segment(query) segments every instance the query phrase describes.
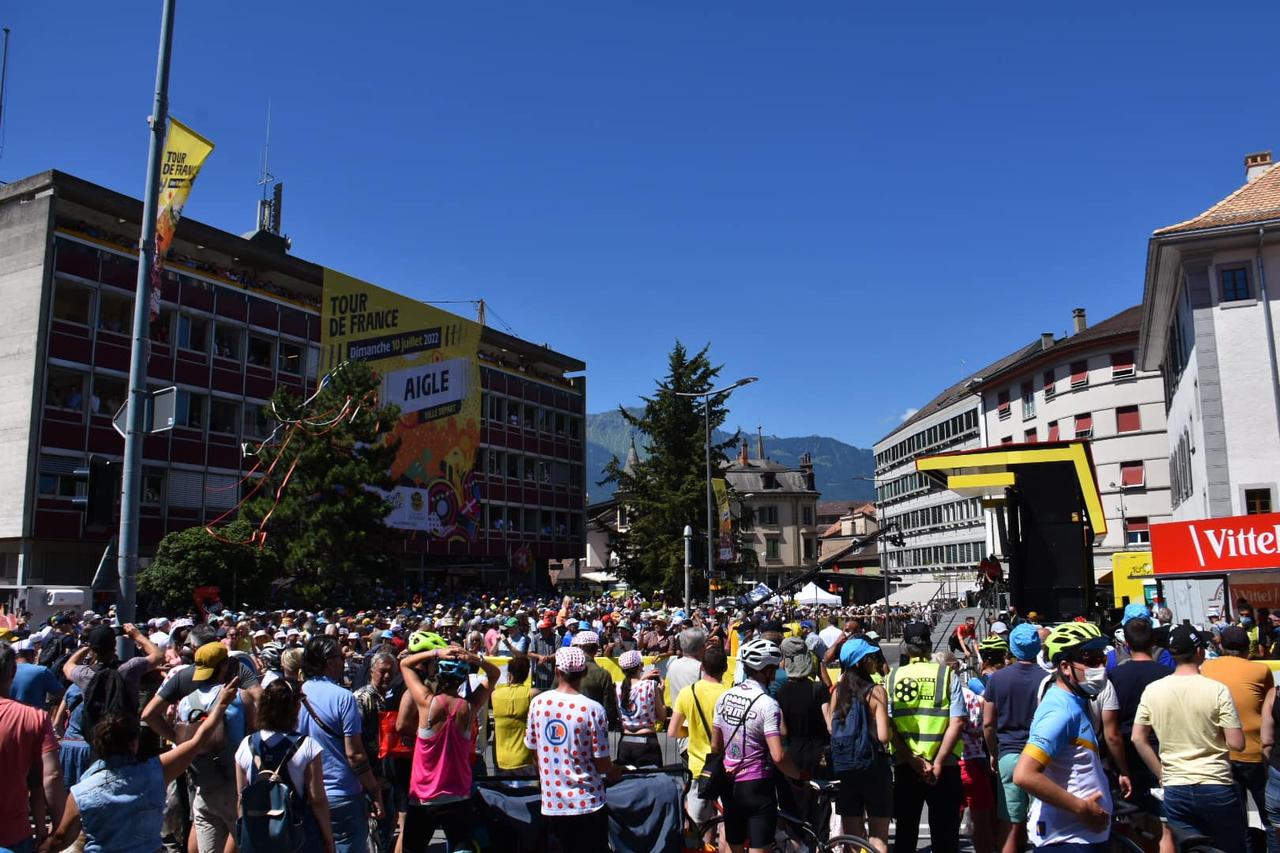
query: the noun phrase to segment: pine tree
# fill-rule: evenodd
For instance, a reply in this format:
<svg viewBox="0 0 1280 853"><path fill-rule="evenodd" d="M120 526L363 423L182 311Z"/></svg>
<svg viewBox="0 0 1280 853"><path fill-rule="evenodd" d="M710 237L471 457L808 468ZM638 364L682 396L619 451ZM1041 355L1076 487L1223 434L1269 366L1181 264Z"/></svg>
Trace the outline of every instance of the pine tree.
<svg viewBox="0 0 1280 853"><path fill-rule="evenodd" d="M647 595L657 589L676 597L682 594L684 555L683 527L690 525L701 534L695 545L693 580L695 596L706 593L705 562L706 491L704 402L701 398L683 397L678 393L710 391L720 374L721 366L713 366L707 356L709 345L692 356L678 340L669 356L667 376L658 382L655 395L644 398L643 410L637 416L620 407L621 416L641 435L645 454L629 473L615 456L606 468L606 482L616 482L616 498L627 506L627 527L612 536L611 548L619 555L619 569L630 585ZM711 447L713 475L718 475L726 458L725 450L738 442L735 436ZM710 400L710 423L713 431L724 423L727 415L723 397Z"/></svg>
<svg viewBox="0 0 1280 853"><path fill-rule="evenodd" d="M376 586L391 581L397 568L394 548L400 533L384 523L392 507L376 489L389 490L394 484L389 474L399 443L389 440L398 411L395 406L378 407L379 378L363 363L349 362L330 375L328 383L308 406L286 390L278 391L272 402L281 422L274 439L264 444L257 454L264 475L261 486L242 509L242 516L262 531L264 544L279 554L288 578L288 596L303 605L369 600Z"/></svg>

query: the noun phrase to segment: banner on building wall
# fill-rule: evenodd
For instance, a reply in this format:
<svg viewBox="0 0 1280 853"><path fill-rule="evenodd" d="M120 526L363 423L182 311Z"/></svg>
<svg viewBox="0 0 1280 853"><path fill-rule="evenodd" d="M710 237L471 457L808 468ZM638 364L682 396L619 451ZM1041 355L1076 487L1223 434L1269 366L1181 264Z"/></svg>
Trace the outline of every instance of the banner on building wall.
<svg viewBox="0 0 1280 853"><path fill-rule="evenodd" d="M1219 572L1280 568L1280 513L1271 513L1155 524L1150 530L1155 575Z"/></svg>
<svg viewBox="0 0 1280 853"><path fill-rule="evenodd" d="M718 560L722 563L730 564L736 562L736 551L733 534L732 520L727 483L725 479L712 479L713 491L718 510Z"/></svg>
<svg viewBox="0 0 1280 853"><path fill-rule="evenodd" d="M401 443L390 473L397 483L386 495L393 508L386 523L401 529L423 532L440 540L474 541L480 526L481 504L475 468L480 439L481 387L478 351L482 327L476 323L330 269L324 269L321 376L345 361L365 361L382 379L380 401L401 409L394 436Z"/></svg>
<svg viewBox="0 0 1280 853"><path fill-rule="evenodd" d="M160 285L163 261L172 244L183 209L201 167L214 147L213 143L177 120L171 117L160 166L160 185L157 203L156 243L151 278L150 318L153 322L159 315L161 294Z"/></svg>

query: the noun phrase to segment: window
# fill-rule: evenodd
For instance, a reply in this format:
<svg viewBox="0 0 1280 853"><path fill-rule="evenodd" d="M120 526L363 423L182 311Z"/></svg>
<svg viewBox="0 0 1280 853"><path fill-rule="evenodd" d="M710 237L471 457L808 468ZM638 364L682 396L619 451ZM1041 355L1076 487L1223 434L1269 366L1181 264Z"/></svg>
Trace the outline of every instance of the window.
<svg viewBox="0 0 1280 853"><path fill-rule="evenodd" d="M1047 441L1052 442L1060 441L1060 433L1058 421L1051 421L1048 425L1048 432Z"/></svg>
<svg viewBox="0 0 1280 853"><path fill-rule="evenodd" d="M802 507L802 524L807 525L811 525L814 523L813 518L813 507L806 505Z"/></svg>
<svg viewBox="0 0 1280 853"><path fill-rule="evenodd" d="M537 465L537 478L539 483L551 485L551 466L549 461L545 460L538 460Z"/></svg>
<svg viewBox="0 0 1280 853"><path fill-rule="evenodd" d="M302 348L298 345L282 342L279 346L279 361L278 368L280 372L295 375L302 375Z"/></svg>
<svg viewBox="0 0 1280 853"><path fill-rule="evenodd" d="M169 470L166 494L166 501L169 506L188 508L199 508L203 505L204 489L204 483L202 473L198 471L180 470Z"/></svg>
<svg viewBox="0 0 1280 853"><path fill-rule="evenodd" d="M580 418L571 415L568 420L569 438L573 441L579 440L580 436L581 422Z"/></svg>
<svg viewBox="0 0 1280 853"><path fill-rule="evenodd" d="M487 411L489 420L498 423L503 423L505 416L505 399L490 395L488 398L488 404Z"/></svg>
<svg viewBox="0 0 1280 853"><path fill-rule="evenodd" d="M815 540L811 537L803 537L802 541L803 555L803 559L808 560L815 558L815 547L814 549Z"/></svg>
<svg viewBox="0 0 1280 853"><path fill-rule="evenodd" d="M1071 387L1074 388L1088 385L1089 381L1089 375L1087 361L1078 361L1072 363L1070 368L1071 372Z"/></svg>
<svg viewBox="0 0 1280 853"><path fill-rule="evenodd" d="M532 430L535 428L536 418L536 408L532 405L528 404L524 404L523 409L523 425L525 429Z"/></svg>
<svg viewBox="0 0 1280 853"><path fill-rule="evenodd" d="M214 338L214 355L221 358L239 362L242 357L242 341L243 337L239 329L227 324L220 323L215 325Z"/></svg>
<svg viewBox="0 0 1280 853"><path fill-rule="evenodd" d="M1037 430L1033 428L1025 431L1024 436L1024 443L1031 444L1037 443Z"/></svg>
<svg viewBox="0 0 1280 853"><path fill-rule="evenodd" d="M566 432L566 416L562 413L556 412L554 415L554 432L557 437L564 437Z"/></svg>
<svg viewBox="0 0 1280 853"><path fill-rule="evenodd" d="M1246 300L1251 298L1248 277L1247 267L1237 267L1220 271L1221 295L1221 301L1225 302Z"/></svg>
<svg viewBox="0 0 1280 853"><path fill-rule="evenodd" d="M507 453L506 473L507 479L519 479L521 470L521 458L518 454L512 453Z"/></svg>
<svg viewBox="0 0 1280 853"><path fill-rule="evenodd" d="M72 411L83 412L84 406L85 375L58 368L50 368L48 374L47 394L45 403L46 407Z"/></svg>
<svg viewBox="0 0 1280 853"><path fill-rule="evenodd" d="M245 437L264 438L270 435L272 427L266 407L255 403L246 403L244 410L243 420Z"/></svg>
<svg viewBox="0 0 1280 853"><path fill-rule="evenodd" d="M1145 545L1150 544L1149 522L1147 517L1128 517L1125 521L1125 545Z"/></svg>
<svg viewBox="0 0 1280 853"><path fill-rule="evenodd" d="M1056 379L1054 370L1046 370L1043 375L1044 392L1046 399L1052 398L1056 393Z"/></svg>
<svg viewBox="0 0 1280 853"><path fill-rule="evenodd" d="M103 290L99 296L99 309L97 323L99 329L109 332L126 335L131 333L132 323L133 299L116 295Z"/></svg>
<svg viewBox="0 0 1280 853"><path fill-rule="evenodd" d="M523 469L524 479L530 482L534 482L537 477L537 463L535 459L530 457L525 457L523 461Z"/></svg>
<svg viewBox="0 0 1280 853"><path fill-rule="evenodd" d="M1110 355L1112 374L1113 379L1132 377L1135 375L1134 355L1133 351L1125 351L1127 352L1113 353Z"/></svg>
<svg viewBox="0 0 1280 853"><path fill-rule="evenodd" d="M88 288L60 279L55 281L53 308L53 316L56 320L88 326L92 300L92 293Z"/></svg>
<svg viewBox="0 0 1280 853"><path fill-rule="evenodd" d="M163 500L163 489L165 478L163 471L156 469L144 469L142 475L142 490L141 503L148 505L160 505Z"/></svg>
<svg viewBox="0 0 1280 853"><path fill-rule="evenodd" d="M1093 422L1091 413L1076 414L1074 421L1074 438L1088 438L1092 437Z"/></svg>
<svg viewBox="0 0 1280 853"><path fill-rule="evenodd" d="M180 313L178 320L178 346L183 349L200 352L207 352L208 346L208 335L209 323L205 320Z"/></svg>
<svg viewBox="0 0 1280 853"><path fill-rule="evenodd" d="M1144 465L1141 461L1121 462L1121 489L1142 488L1145 484L1145 472Z"/></svg>
<svg viewBox="0 0 1280 853"><path fill-rule="evenodd" d="M1013 436L1005 436L1001 438L1000 443L1003 445L1013 444Z"/></svg>
<svg viewBox="0 0 1280 853"><path fill-rule="evenodd" d="M999 420L1006 420L1010 415L1010 403L1009 390L998 392L997 399L997 410Z"/></svg>
<svg viewBox="0 0 1280 853"><path fill-rule="evenodd" d="M172 310L162 308L158 317L150 323L148 331L151 342L158 344L169 345L173 316Z"/></svg>
<svg viewBox="0 0 1280 853"><path fill-rule="evenodd" d="M539 408L536 411L536 421L538 432L550 432L550 414L547 409Z"/></svg>
<svg viewBox="0 0 1280 853"><path fill-rule="evenodd" d="M776 505L762 505L756 509L756 517L761 525L778 526L778 509Z"/></svg>
<svg viewBox="0 0 1280 853"><path fill-rule="evenodd" d="M1246 514L1266 514L1272 512L1272 500L1270 488L1254 488L1244 490Z"/></svg>
<svg viewBox="0 0 1280 853"><path fill-rule="evenodd" d="M1022 420L1034 419L1036 410L1034 392L1032 381L1022 383L1021 388Z"/></svg>
<svg viewBox="0 0 1280 853"><path fill-rule="evenodd" d="M772 560L776 560L780 559L780 540L775 537L770 537L765 539L766 551L766 559Z"/></svg>
<svg viewBox="0 0 1280 853"><path fill-rule="evenodd" d="M38 491L40 495L55 497L69 498L83 494L83 483L78 483L72 472L84 464L79 457L42 455L40 459L38 483Z"/></svg>
<svg viewBox="0 0 1280 853"><path fill-rule="evenodd" d="M219 398L212 398L210 402L209 421L209 432L236 435L239 419L239 405L235 402Z"/></svg>
<svg viewBox="0 0 1280 853"><path fill-rule="evenodd" d="M193 393L183 389L179 389L176 396L176 410L175 421L176 425L198 430L204 427L204 411L205 399L204 395Z"/></svg>
<svg viewBox="0 0 1280 853"><path fill-rule="evenodd" d="M1116 410L1117 428L1118 433L1136 432L1141 430L1141 419L1139 407L1135 405L1133 406L1118 407Z"/></svg>
<svg viewBox="0 0 1280 853"><path fill-rule="evenodd" d="M91 414L114 416L127 399L127 384L125 379L101 375L94 375L92 392L90 398L90 410Z"/></svg>
<svg viewBox="0 0 1280 853"><path fill-rule="evenodd" d="M270 341L251 335L248 340L247 363L250 365L270 370L273 356L273 345Z"/></svg>

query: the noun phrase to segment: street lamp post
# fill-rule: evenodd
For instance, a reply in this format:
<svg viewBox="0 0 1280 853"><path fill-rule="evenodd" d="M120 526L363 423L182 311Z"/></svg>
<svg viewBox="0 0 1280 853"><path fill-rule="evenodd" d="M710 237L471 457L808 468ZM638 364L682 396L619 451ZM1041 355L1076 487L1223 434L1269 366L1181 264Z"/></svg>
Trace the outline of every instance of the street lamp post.
<svg viewBox="0 0 1280 853"><path fill-rule="evenodd" d="M711 400L727 395L738 388L757 381L759 377L746 377L720 389L712 389L705 392L674 392L676 396L703 399L704 409L707 525L707 573L714 570L715 531L714 520L711 458L711 430L709 416ZM686 615L690 609L690 598L688 576L686 571L685 596Z"/></svg>
<svg viewBox="0 0 1280 853"><path fill-rule="evenodd" d="M693 529L691 525L686 524L683 531L685 549L684 554L684 560L683 595L686 618L690 612L690 575L693 559Z"/></svg>

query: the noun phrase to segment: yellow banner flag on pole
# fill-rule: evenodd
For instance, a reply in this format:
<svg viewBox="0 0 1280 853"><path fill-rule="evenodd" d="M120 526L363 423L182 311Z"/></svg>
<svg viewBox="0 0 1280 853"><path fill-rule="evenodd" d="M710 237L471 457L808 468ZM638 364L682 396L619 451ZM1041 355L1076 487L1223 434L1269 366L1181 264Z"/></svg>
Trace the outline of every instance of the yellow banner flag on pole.
<svg viewBox="0 0 1280 853"><path fill-rule="evenodd" d="M164 259L171 246L182 211L201 166L214 147L213 143L177 120L170 118L161 164L160 184L157 211L157 228L152 281L150 313L153 321L159 316L161 273Z"/></svg>

